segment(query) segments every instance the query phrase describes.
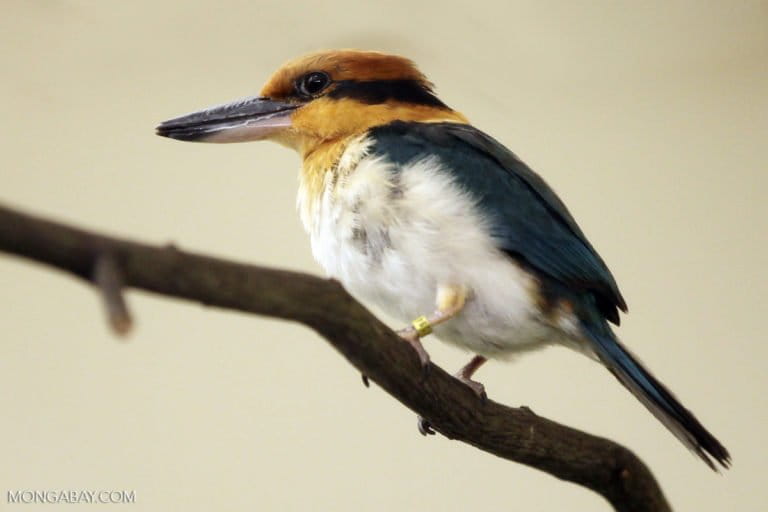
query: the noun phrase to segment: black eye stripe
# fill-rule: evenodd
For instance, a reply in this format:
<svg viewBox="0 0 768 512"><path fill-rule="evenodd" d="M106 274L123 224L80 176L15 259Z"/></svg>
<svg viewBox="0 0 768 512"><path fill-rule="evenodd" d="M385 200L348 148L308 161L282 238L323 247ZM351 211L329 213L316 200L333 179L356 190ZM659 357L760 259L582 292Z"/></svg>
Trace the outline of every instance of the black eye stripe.
<svg viewBox="0 0 768 512"><path fill-rule="evenodd" d="M436 97L428 86L417 80L371 80L367 81L347 80L333 81L327 73L316 71L307 73L296 80L294 87L298 96L305 99L312 99L325 90L332 84L336 86L327 95L333 99L350 98L368 104L379 104L391 100L401 101L407 103L431 106L441 108L448 108L441 100Z"/></svg>
<svg viewBox="0 0 768 512"><path fill-rule="evenodd" d="M377 80L367 81L341 80L333 83L337 86L328 93L329 97L337 99L346 98L354 99L367 104L374 104L383 103L389 100L395 100L413 104L425 105L442 108L448 108L445 104L433 94L431 90L422 83L416 80Z"/></svg>

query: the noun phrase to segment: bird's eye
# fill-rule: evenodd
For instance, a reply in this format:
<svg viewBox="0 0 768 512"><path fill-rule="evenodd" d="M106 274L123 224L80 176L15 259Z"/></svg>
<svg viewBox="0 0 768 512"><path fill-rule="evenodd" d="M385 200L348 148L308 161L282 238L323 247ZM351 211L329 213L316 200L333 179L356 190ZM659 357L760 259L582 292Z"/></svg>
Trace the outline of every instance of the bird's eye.
<svg viewBox="0 0 768 512"><path fill-rule="evenodd" d="M312 97L324 90L331 82L330 78L325 72L310 72L299 79L296 84L296 89L299 95L306 97Z"/></svg>

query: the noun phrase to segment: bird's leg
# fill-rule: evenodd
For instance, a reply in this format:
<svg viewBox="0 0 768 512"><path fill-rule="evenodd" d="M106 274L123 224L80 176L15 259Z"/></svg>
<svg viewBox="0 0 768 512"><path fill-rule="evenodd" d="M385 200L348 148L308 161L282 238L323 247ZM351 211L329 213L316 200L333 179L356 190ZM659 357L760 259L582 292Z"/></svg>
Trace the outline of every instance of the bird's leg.
<svg viewBox="0 0 768 512"><path fill-rule="evenodd" d="M413 346L420 358L422 365L426 368L429 363L429 356L421 343L420 339L432 332L433 326L438 325L456 316L464 307L468 293L465 287L457 285L440 285L438 289L436 299L436 309L431 315L420 317L413 321L411 326L398 331L399 335ZM417 421L419 431L423 436L436 434L427 420L419 416Z"/></svg>
<svg viewBox="0 0 768 512"><path fill-rule="evenodd" d="M427 367L430 361L429 355L424 348L421 342L421 338L430 334L435 326L448 320L458 314L463 308L466 302L467 292L465 287L457 285L440 285L437 292L436 303L436 309L431 315L418 317L406 328L396 332L413 347L420 359L422 366Z"/></svg>
<svg viewBox="0 0 768 512"><path fill-rule="evenodd" d="M480 383L471 379L472 375L488 360L484 357L476 354L471 360L454 375L458 379L469 387L482 399L486 399L487 397L484 386Z"/></svg>

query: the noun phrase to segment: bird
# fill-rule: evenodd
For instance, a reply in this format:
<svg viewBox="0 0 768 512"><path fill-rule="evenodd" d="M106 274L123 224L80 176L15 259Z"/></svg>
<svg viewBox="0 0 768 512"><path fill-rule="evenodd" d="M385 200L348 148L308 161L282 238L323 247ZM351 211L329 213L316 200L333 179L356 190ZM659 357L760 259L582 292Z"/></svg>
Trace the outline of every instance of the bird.
<svg viewBox="0 0 768 512"><path fill-rule="evenodd" d="M602 364L689 449L714 470L732 464L729 452L618 338L610 324L618 325L628 307L611 272L559 197L545 181L499 141L470 124L466 116L437 98L434 86L409 58L381 52L346 49L319 51L287 61L266 82L259 94L164 121L155 129L158 135L184 141L220 143L270 140L295 150L301 159L297 205L302 224L309 235L313 255L326 272L365 305L376 307L407 325L397 333L412 346L425 368L430 359L420 340L431 334L474 355L454 376L480 396L485 396L484 386L471 377L489 359L505 359L551 345L566 346ZM419 420L422 433L433 433L427 421Z"/></svg>

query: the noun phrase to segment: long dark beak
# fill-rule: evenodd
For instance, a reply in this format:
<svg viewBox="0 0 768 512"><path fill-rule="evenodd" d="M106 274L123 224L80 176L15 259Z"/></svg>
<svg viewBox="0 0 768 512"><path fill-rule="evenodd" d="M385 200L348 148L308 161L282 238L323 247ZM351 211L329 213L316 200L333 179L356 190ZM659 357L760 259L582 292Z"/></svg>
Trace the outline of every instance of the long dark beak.
<svg viewBox="0 0 768 512"><path fill-rule="evenodd" d="M300 105L258 97L251 97L161 122L156 129L157 135L187 141L224 143L260 140L268 137L291 126L291 113Z"/></svg>

